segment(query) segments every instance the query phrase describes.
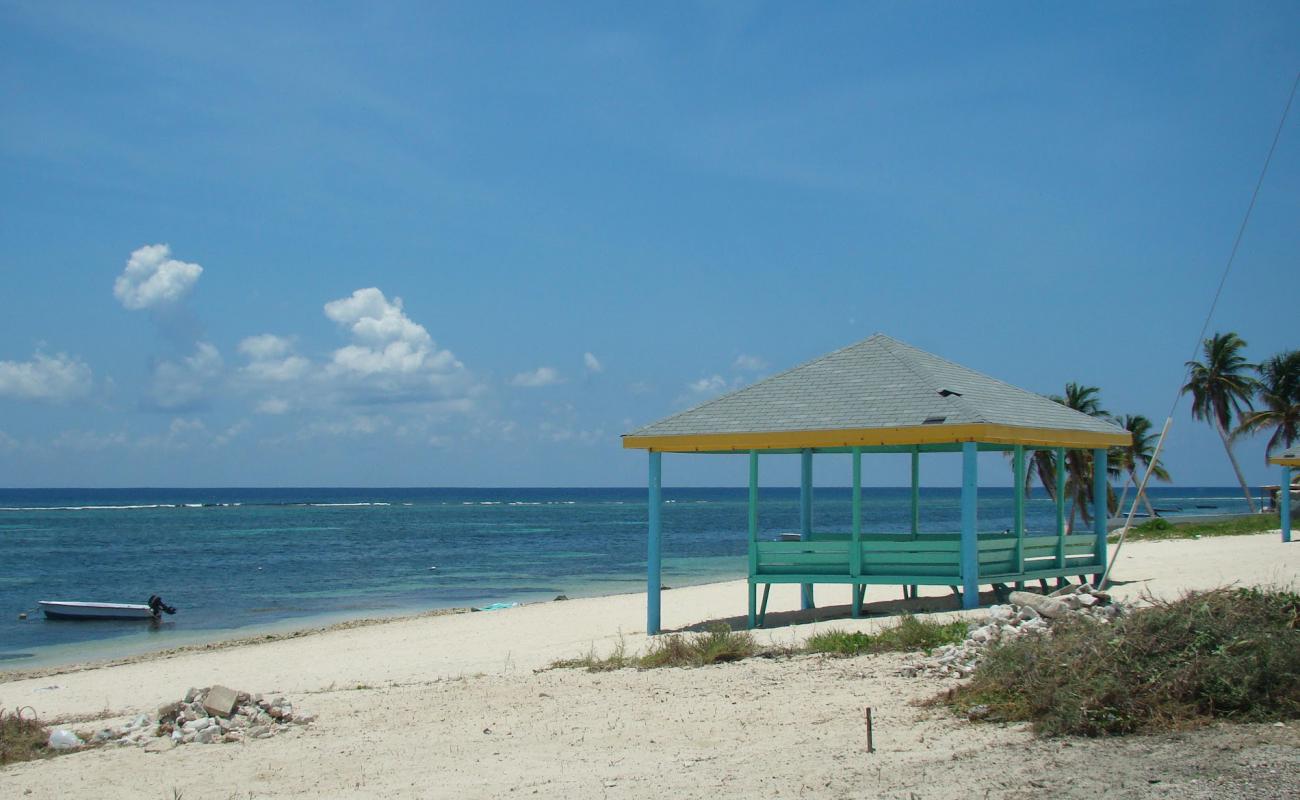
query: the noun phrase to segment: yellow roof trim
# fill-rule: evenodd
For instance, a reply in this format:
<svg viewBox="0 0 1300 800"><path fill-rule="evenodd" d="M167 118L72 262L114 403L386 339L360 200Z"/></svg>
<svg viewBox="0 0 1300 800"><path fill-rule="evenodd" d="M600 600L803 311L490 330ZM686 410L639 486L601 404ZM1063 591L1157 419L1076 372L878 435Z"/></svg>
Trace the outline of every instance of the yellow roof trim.
<svg viewBox="0 0 1300 800"><path fill-rule="evenodd" d="M1279 455L1279 456L1270 457L1267 461L1271 464L1282 466L1300 466L1300 455L1290 456Z"/></svg>
<svg viewBox="0 0 1300 800"><path fill-rule="evenodd" d="M855 429L703 434L665 436L623 436L623 448L665 452L740 451L808 448L894 446L976 442L994 444L1076 448L1095 448L1128 445L1132 435L1126 432L1111 433L1024 427L984 423L968 424Z"/></svg>

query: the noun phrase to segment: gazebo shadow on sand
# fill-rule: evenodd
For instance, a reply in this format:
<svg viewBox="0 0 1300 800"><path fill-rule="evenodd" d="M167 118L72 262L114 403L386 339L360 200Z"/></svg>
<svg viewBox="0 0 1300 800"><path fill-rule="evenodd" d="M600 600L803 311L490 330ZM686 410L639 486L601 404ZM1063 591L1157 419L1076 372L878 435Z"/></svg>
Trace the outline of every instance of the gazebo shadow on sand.
<svg viewBox="0 0 1300 800"><path fill-rule="evenodd" d="M922 615L963 610L963 598L957 592L944 596L933 596L864 602L857 618L896 617L903 614ZM845 603L790 611L768 611L764 626L764 630L801 625L854 619L852 603ZM722 626L734 631L744 630L749 627L747 613L733 616L711 618L674 629L664 629L662 633L689 633L710 631ZM980 594L981 606L993 605L999 602L996 591L987 591ZM1108 585L1117 586L1142 582L1144 578L1125 581L1111 579Z"/></svg>

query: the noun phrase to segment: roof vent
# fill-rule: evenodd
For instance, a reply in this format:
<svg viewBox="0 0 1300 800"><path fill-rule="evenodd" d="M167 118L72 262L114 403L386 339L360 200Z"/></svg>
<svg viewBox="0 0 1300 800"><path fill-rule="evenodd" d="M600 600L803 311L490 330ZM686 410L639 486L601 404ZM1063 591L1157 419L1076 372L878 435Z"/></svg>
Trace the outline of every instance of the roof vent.
<svg viewBox="0 0 1300 800"><path fill-rule="evenodd" d="M961 393L946 388L939 390L939 396L946 397L953 396L962 397Z"/></svg>
<svg viewBox="0 0 1300 800"><path fill-rule="evenodd" d="M941 424L945 422L947 416L932 416L925 419L922 424L930 425L933 424Z"/></svg>

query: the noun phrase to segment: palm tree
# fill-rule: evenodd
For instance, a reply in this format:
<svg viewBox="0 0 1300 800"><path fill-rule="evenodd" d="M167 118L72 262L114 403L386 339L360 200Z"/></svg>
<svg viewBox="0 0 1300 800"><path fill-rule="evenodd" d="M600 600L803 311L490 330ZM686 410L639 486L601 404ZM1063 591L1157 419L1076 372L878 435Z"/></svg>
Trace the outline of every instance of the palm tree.
<svg viewBox="0 0 1300 800"><path fill-rule="evenodd" d="M1260 377L1257 383L1257 396L1264 409L1243 414L1232 438L1256 433L1265 430L1274 429L1265 449L1265 461L1276 449L1291 447L1300 437L1300 351L1292 350L1274 356L1256 367Z"/></svg>
<svg viewBox="0 0 1300 800"><path fill-rule="evenodd" d="M1054 452L1050 450L1034 450L1026 453L1026 461L1024 483L1021 489L1026 500L1031 498L1033 481L1036 475L1047 493L1049 498L1055 501L1056 495L1056 461ZM1013 455L1009 450L1005 455L1010 459Z"/></svg>
<svg viewBox="0 0 1300 800"><path fill-rule="evenodd" d="M1093 460L1091 450L1072 449L1066 451L1065 464L1067 475L1067 495L1072 501L1069 525L1069 530L1073 531L1076 512L1081 514L1085 525L1092 521L1089 510L1093 489ZM1107 418L1108 414L1101 407L1100 388L1067 382L1064 396L1050 396L1052 400L1074 410L1096 417Z"/></svg>
<svg viewBox="0 0 1300 800"><path fill-rule="evenodd" d="M1110 455L1113 462L1124 472L1128 474L1118 506L1122 509L1124 505L1130 484L1136 487L1141 483L1137 473L1151 464L1157 439L1151 421L1143 415L1124 415L1120 421L1122 425L1133 437L1129 445L1112 449ZM1156 479L1167 482L1171 480L1170 475L1157 459L1152 468L1152 474ZM1155 512L1148 496L1142 495L1148 512L1154 518Z"/></svg>
<svg viewBox="0 0 1300 800"><path fill-rule="evenodd" d="M1234 417L1241 418L1253 408L1252 401L1257 381L1245 372L1253 367L1241 353L1247 344L1234 332L1216 334L1203 342L1205 361L1188 361L1189 377L1181 393L1192 393L1192 418L1211 423L1219 434L1251 512L1256 510L1254 500L1242 474L1232 449L1229 435Z"/></svg>

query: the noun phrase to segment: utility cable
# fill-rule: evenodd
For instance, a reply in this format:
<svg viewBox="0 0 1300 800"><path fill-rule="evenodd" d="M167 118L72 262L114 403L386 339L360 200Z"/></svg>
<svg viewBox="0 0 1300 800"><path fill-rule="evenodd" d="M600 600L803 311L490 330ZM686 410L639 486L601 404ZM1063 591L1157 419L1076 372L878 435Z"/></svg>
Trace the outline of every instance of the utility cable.
<svg viewBox="0 0 1300 800"><path fill-rule="evenodd" d="M1300 72L1297 72L1265 160L1259 174L1248 205L1235 237L1224 269L1192 351L1189 365L1184 373L1183 386L1191 370L1190 362L1196 360L1197 350L1201 347L1233 265L1252 214L1300 84ZM1131 525L1139 502L1144 494L1183 394L1182 386L1178 386L1157 444L1135 496L1118 541L1099 584L1099 588L1105 588Z"/></svg>

